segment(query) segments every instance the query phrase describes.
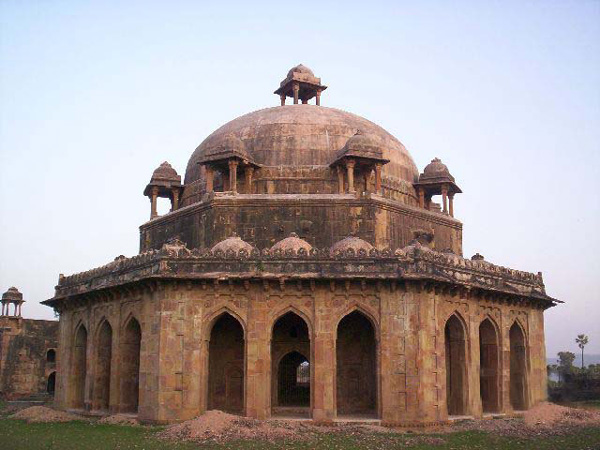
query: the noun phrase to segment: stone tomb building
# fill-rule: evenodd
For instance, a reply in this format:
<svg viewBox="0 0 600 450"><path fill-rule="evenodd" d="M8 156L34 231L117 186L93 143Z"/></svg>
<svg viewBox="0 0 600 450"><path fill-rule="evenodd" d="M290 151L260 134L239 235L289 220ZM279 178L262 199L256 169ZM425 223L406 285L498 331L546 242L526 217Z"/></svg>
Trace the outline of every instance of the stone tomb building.
<svg viewBox="0 0 600 450"><path fill-rule="evenodd" d="M56 359L57 353L59 321L26 319L22 317L23 294L14 287L10 287L2 296L0 304L1 308L0 321L0 399L13 400L27 398L41 400L46 400L54 394L56 375Z"/></svg>
<svg viewBox="0 0 600 450"><path fill-rule="evenodd" d="M309 69L301 65L292 68L277 90L282 105L253 112L229 122L210 135L190 156L184 181L166 161L156 170L144 192L151 202L151 219L140 227L140 254L131 258L119 257L105 266L65 277L61 274L54 298L44 302L60 313L60 347L56 402L63 408L99 412L132 412L145 422L164 423L189 419L209 409L219 409L262 419L278 415L295 415L323 422L350 417L375 418L386 424L433 424L454 416L505 413L526 409L547 397L543 311L558 302L546 295L542 276L493 265L478 254L468 260L462 256L462 223L454 217L454 196L462 192L446 166L436 158L420 174L404 145L380 127L359 116L319 105L324 87ZM159 217L157 202L170 201L171 211Z"/></svg>

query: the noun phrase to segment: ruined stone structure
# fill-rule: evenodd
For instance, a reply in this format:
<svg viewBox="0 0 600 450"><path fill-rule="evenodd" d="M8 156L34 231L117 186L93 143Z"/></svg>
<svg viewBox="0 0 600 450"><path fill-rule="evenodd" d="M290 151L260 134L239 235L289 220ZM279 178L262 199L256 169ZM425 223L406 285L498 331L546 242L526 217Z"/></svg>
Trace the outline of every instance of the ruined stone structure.
<svg viewBox="0 0 600 450"><path fill-rule="evenodd" d="M151 200L150 221L140 226L140 254L131 258L119 257L105 266L59 279L54 298L44 302L60 313L60 346L56 401L63 408L100 412L135 411L143 422L164 423L188 419L212 407L261 419L280 414L305 416L323 422L355 416L380 419L384 424L429 424L447 420L449 416L509 412L528 408L546 397L546 372L543 311L558 302L546 295L542 276L493 265L478 254L469 259L462 257L462 224L454 216L454 195L462 192L446 166L436 158L420 174L405 147L382 128L354 114L320 106L323 84L307 67L295 66L277 90L282 105L250 113L217 129L191 154L184 182L166 161L156 170L144 192ZM157 204L162 197L171 201L171 212L158 217ZM285 105L286 96L294 97L294 105Z"/></svg>
<svg viewBox="0 0 600 450"><path fill-rule="evenodd" d="M22 318L23 295L14 286L2 295L1 304L0 327L0 398L11 400L23 398L42 398L52 396L55 390L56 368L56 355L58 344L58 321L39 320L27 319Z"/></svg>

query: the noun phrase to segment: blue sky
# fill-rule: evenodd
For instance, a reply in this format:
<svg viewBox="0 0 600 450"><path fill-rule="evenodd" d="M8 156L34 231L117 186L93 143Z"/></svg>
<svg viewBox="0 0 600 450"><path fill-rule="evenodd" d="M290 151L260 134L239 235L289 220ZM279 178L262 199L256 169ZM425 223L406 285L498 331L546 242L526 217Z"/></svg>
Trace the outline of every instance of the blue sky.
<svg viewBox="0 0 600 450"><path fill-rule="evenodd" d="M215 128L245 112L279 104L273 91L291 66L302 63L312 68L328 87L321 104L355 112L383 126L406 145L421 170L436 155L447 164L465 193L456 198L456 217L464 222L464 255L480 252L491 262L532 272L543 271L548 293L568 303L545 313L548 356L564 349L577 350L574 339L579 332L590 335L589 352L600 353L600 200L600 1L491 2L259 2L1 1L0 7L0 290L16 284L26 296L25 315L50 319L52 311L36 303L52 296L59 273L69 274L102 265L121 253L130 256L138 252L138 226L148 219L149 201L141 194L154 168L166 159L182 174L192 150Z"/></svg>

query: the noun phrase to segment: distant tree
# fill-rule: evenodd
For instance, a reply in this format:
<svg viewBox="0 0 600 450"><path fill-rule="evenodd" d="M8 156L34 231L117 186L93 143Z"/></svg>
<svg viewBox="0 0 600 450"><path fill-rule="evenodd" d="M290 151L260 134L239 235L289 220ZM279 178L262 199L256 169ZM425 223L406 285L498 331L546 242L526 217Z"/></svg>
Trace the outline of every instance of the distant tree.
<svg viewBox="0 0 600 450"><path fill-rule="evenodd" d="M588 336L584 334L579 334L575 340L581 350L582 360L581 367L584 368L584 347L588 344L589 340Z"/></svg>
<svg viewBox="0 0 600 450"><path fill-rule="evenodd" d="M560 352L558 353L559 361L559 368L570 371L573 367L573 363L575 359L575 354L571 352Z"/></svg>

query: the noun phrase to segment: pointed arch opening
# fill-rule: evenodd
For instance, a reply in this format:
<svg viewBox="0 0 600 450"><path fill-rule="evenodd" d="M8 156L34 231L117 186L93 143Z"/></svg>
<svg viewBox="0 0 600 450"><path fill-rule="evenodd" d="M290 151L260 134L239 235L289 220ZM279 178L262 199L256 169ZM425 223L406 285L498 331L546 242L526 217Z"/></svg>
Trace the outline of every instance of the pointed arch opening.
<svg viewBox="0 0 600 450"><path fill-rule="evenodd" d="M489 319L485 319L480 325L479 330L480 366L480 392L482 407L484 413L499 412L500 393L499 358L499 343L498 334L494 325Z"/></svg>
<svg viewBox="0 0 600 450"><path fill-rule="evenodd" d="M454 313L447 321L444 329L445 343L446 388L447 411L448 415L466 415L467 395L466 333L462 322Z"/></svg>
<svg viewBox="0 0 600 450"><path fill-rule="evenodd" d="M120 390L120 411L123 412L137 413L139 404L140 355L142 334L140 324L135 318L131 318L127 323L122 334L120 346Z"/></svg>
<svg viewBox="0 0 600 450"><path fill-rule="evenodd" d="M510 399L513 410L523 410L527 409L527 403L526 399L527 385L526 371L527 366L526 361L526 344L525 335L522 329L516 321L510 329L509 335L510 343Z"/></svg>
<svg viewBox="0 0 600 450"><path fill-rule="evenodd" d="M338 416L345 415L377 416L377 384L376 369L377 359L376 355L377 347L374 325L361 311L353 311L344 317L339 323L337 328L336 345L336 398Z"/></svg>
<svg viewBox="0 0 600 450"><path fill-rule="evenodd" d="M228 313L223 313L213 324L210 335L208 365L208 409L217 409L237 414L243 414L244 408L245 340L243 327L237 319Z"/></svg>
<svg viewBox="0 0 600 450"><path fill-rule="evenodd" d="M109 410L110 392L111 361L112 359L112 340L113 336L112 327L105 319L100 326L97 337L96 349L96 359L94 383L93 408L99 410Z"/></svg>
<svg viewBox="0 0 600 450"><path fill-rule="evenodd" d="M51 372L47 380L47 387L46 392L51 395L53 396L55 392L56 378L56 372L54 371L52 372Z"/></svg>
<svg viewBox="0 0 600 450"><path fill-rule="evenodd" d="M84 409L85 395L85 387L87 372L87 330L84 325L80 325L76 332L73 349L72 376L72 387L73 391L72 400L72 407L78 409Z"/></svg>
<svg viewBox="0 0 600 450"><path fill-rule="evenodd" d="M294 312L287 312L274 323L271 344L272 379L271 388L272 415L281 414L304 417L309 417L310 403L310 338L308 326L304 319Z"/></svg>

